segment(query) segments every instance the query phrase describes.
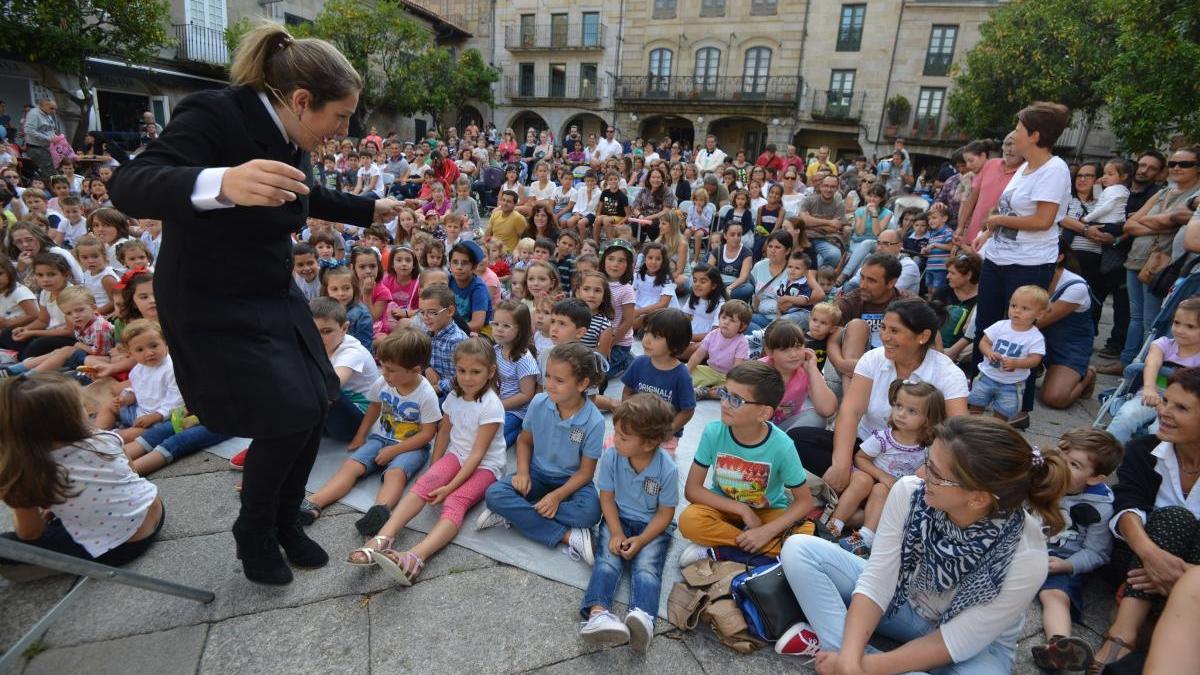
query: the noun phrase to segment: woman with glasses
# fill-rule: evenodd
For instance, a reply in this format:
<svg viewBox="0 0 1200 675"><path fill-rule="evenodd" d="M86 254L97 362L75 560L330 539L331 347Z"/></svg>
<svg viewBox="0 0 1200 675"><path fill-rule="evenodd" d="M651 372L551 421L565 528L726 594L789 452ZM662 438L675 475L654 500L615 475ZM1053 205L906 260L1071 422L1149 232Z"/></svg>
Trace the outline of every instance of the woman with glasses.
<svg viewBox="0 0 1200 675"><path fill-rule="evenodd" d="M1006 675L1014 670L1016 646L1027 611L1048 573L1047 536L1063 529L1064 519L1058 505L1071 477L1066 461L1057 449L1037 450L1005 422L986 417L957 417L938 427L922 468L913 476L901 477L892 488L883 511L871 559L866 561L834 544L814 536L793 536L786 541L780 557L786 577L808 622L793 627L775 645L778 653L816 656L818 671L845 673L917 671L968 675ZM875 633L901 644L884 653L867 645Z"/></svg>

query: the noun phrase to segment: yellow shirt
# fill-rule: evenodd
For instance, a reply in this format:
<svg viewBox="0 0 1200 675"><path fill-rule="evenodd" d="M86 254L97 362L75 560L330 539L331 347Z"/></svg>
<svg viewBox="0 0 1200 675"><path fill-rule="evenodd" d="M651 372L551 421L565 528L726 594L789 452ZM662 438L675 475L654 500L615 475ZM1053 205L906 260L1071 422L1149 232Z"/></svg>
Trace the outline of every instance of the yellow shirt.
<svg viewBox="0 0 1200 675"><path fill-rule="evenodd" d="M502 210L498 208L491 213L488 225L492 237L499 239L503 242L508 252L514 251L520 239L527 229L527 221L521 214L514 210L506 217Z"/></svg>
<svg viewBox="0 0 1200 675"><path fill-rule="evenodd" d="M828 160L823 164L814 158L808 165L806 171L806 176L810 179L820 170L823 168L829 171L833 176L837 176L838 174L837 166L831 161Z"/></svg>

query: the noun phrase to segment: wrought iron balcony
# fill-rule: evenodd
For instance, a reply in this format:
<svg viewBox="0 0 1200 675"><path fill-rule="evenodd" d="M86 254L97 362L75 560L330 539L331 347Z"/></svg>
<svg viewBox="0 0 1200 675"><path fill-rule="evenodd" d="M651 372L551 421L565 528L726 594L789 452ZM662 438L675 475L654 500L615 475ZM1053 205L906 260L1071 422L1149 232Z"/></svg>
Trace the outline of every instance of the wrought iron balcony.
<svg viewBox="0 0 1200 675"><path fill-rule="evenodd" d="M604 25L598 24L587 25L581 22L567 24L543 24L519 26L507 26L505 30L505 47L510 51L557 50L604 50Z"/></svg>
<svg viewBox="0 0 1200 675"><path fill-rule="evenodd" d="M560 100L599 101L607 96L607 79L603 77L592 79L573 77L532 77L510 76L505 79L504 93L511 100L527 100L556 101Z"/></svg>
<svg viewBox="0 0 1200 675"><path fill-rule="evenodd" d="M192 61L220 65L228 65L230 61L228 46L225 40L225 30L211 28L194 24L174 24L174 30L177 43L176 58L185 61Z"/></svg>
<svg viewBox="0 0 1200 675"><path fill-rule="evenodd" d="M739 104L750 103L793 104L798 102L802 79L796 76L767 76L751 77L729 76L645 76L622 76L617 79L615 99L631 101L652 101L665 100L703 104Z"/></svg>
<svg viewBox="0 0 1200 675"><path fill-rule="evenodd" d="M847 92L838 90L815 90L813 94L811 103L810 116L815 120L830 122L843 122L853 124L858 122L862 117L862 113L866 92L862 91Z"/></svg>

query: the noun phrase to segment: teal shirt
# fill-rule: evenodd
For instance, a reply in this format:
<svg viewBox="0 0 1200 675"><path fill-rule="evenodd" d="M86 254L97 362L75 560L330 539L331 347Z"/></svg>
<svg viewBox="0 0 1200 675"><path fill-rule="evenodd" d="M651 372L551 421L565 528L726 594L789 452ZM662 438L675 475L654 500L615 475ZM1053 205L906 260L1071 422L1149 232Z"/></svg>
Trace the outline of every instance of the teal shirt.
<svg viewBox="0 0 1200 675"><path fill-rule="evenodd" d="M781 429L769 423L770 431L761 442L753 446L746 446L736 440L728 427L718 419L706 425L693 461L701 467L713 469L710 489L715 493L745 504L755 509L772 508L787 508L791 502L789 490L803 485L807 479L807 473L801 463L793 441Z"/></svg>

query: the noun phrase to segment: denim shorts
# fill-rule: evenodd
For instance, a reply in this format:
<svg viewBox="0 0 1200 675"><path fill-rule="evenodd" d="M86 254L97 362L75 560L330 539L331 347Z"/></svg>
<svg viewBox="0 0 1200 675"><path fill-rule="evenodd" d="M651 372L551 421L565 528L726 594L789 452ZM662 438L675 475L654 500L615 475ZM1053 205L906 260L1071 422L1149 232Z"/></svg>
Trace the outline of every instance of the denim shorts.
<svg viewBox="0 0 1200 675"><path fill-rule="evenodd" d="M1040 590L1056 590L1064 592L1068 597L1070 604L1070 612L1073 620L1078 620L1084 607L1082 591L1083 587L1084 575L1068 574L1049 574Z"/></svg>
<svg viewBox="0 0 1200 675"><path fill-rule="evenodd" d="M381 470L390 471L400 469L410 479L423 468L429 457L429 445L420 449L401 453L391 460L386 467L382 467L375 462L376 458L383 448L397 443L384 436L372 434L364 444L354 451L350 459L363 465L366 470L365 475L370 475Z"/></svg>
<svg viewBox="0 0 1200 675"><path fill-rule="evenodd" d="M120 428L128 428L133 427L135 422L139 416L137 403L131 403L133 404L123 405L120 410L118 419Z"/></svg>
<svg viewBox="0 0 1200 675"><path fill-rule="evenodd" d="M1024 382L1005 384L997 382L980 372L971 388L968 400L968 405L984 409L990 404L994 412L1010 419L1018 415L1021 408L1021 401Z"/></svg>

